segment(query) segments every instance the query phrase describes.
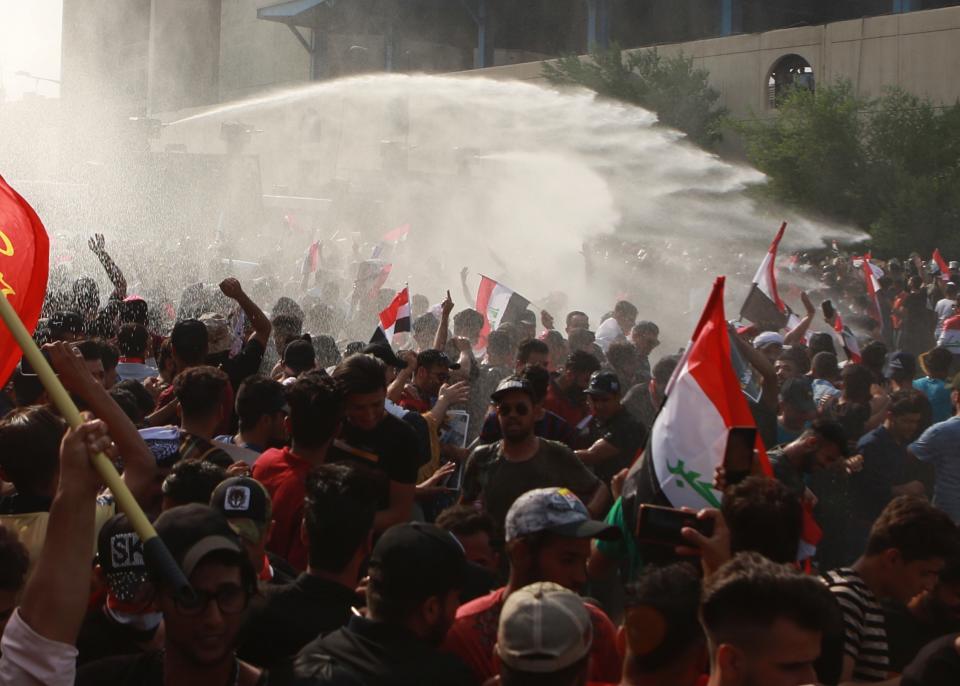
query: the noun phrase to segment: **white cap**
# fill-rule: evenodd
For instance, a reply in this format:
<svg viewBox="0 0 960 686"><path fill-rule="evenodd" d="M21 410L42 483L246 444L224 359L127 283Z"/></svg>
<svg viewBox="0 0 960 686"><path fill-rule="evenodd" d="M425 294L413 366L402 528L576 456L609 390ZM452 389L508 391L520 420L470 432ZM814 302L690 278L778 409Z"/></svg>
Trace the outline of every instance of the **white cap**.
<svg viewBox="0 0 960 686"><path fill-rule="evenodd" d="M758 349L774 344L784 347L784 337L779 333L771 331L767 331L761 333L755 337L753 343L754 347Z"/></svg>
<svg viewBox="0 0 960 686"><path fill-rule="evenodd" d="M554 583L538 582L515 591L505 601L500 615L496 651L504 664L518 671L533 673L550 673L562 670L584 658L591 651L593 636L592 619L582 599L576 594Z"/></svg>

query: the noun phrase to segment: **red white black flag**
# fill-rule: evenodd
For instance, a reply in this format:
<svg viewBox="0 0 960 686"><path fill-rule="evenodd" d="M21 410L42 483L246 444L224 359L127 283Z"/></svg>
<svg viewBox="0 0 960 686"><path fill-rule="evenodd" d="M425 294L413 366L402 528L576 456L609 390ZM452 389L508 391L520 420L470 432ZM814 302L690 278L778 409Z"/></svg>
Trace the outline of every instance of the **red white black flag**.
<svg viewBox="0 0 960 686"><path fill-rule="evenodd" d="M479 347L485 348L487 337L491 330L496 330L502 321L514 321L529 304L528 300L506 286L488 277L481 275L481 281L477 294L476 308L484 317L484 324L479 335Z"/></svg>
<svg viewBox="0 0 960 686"><path fill-rule="evenodd" d="M787 224L783 222L760 266L754 277L751 289L741 308L740 317L768 329L778 330L786 327L789 313L785 304L779 296L776 279L776 257L779 244L784 234Z"/></svg>
<svg viewBox="0 0 960 686"><path fill-rule="evenodd" d="M409 299L408 287L405 286L394 298L388 307L379 314L379 325L370 342L384 341L390 344L395 333L407 332L411 331L411 313Z"/></svg>

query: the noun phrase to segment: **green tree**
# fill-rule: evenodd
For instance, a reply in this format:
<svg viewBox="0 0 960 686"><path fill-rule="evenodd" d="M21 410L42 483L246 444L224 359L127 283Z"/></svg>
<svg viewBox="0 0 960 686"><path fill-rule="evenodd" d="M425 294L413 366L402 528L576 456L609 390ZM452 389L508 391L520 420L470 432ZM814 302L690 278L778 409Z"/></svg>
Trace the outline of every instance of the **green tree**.
<svg viewBox="0 0 960 686"><path fill-rule="evenodd" d="M722 129L728 110L717 105L719 93L708 84L708 71L693 67L693 59L680 55L673 57L663 57L654 50L625 52L615 45L607 49L595 50L587 60L571 55L543 65L543 76L554 85L581 85L605 97L638 105L656 113L661 124L683 131L693 142L704 147L710 147L722 139Z"/></svg>
<svg viewBox="0 0 960 686"><path fill-rule="evenodd" d="M788 205L862 228L872 235L874 248L889 255L917 250L927 253L937 246L950 255L960 255L960 149L960 104L941 109L900 89L891 89L875 100L857 96L848 81L818 87L815 93L805 89L790 90L778 103L778 116L733 124L744 137L750 161L770 178L762 193Z"/></svg>

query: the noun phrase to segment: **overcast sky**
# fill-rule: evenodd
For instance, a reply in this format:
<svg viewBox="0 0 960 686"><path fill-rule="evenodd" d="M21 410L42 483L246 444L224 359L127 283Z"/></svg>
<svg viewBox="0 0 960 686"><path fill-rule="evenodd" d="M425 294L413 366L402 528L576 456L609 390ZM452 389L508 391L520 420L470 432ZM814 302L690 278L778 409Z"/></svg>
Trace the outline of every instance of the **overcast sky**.
<svg viewBox="0 0 960 686"><path fill-rule="evenodd" d="M59 85L14 74L18 71L25 71L41 77L60 79L62 0L0 0L0 89L5 90L7 100L20 99L23 94L35 92L50 97L59 96Z"/></svg>

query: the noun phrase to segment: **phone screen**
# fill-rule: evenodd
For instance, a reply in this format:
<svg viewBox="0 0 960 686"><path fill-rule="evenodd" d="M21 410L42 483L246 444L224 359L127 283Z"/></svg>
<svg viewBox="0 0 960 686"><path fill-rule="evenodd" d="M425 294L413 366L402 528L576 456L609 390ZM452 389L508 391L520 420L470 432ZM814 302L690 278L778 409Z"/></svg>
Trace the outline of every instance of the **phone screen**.
<svg viewBox="0 0 960 686"><path fill-rule="evenodd" d="M701 521L697 519L696 513L690 513L675 509L648 505L640 505L636 537L639 542L673 546L688 545L687 541L682 537L681 532L685 526L703 531L708 527L712 531L712 520Z"/></svg>

